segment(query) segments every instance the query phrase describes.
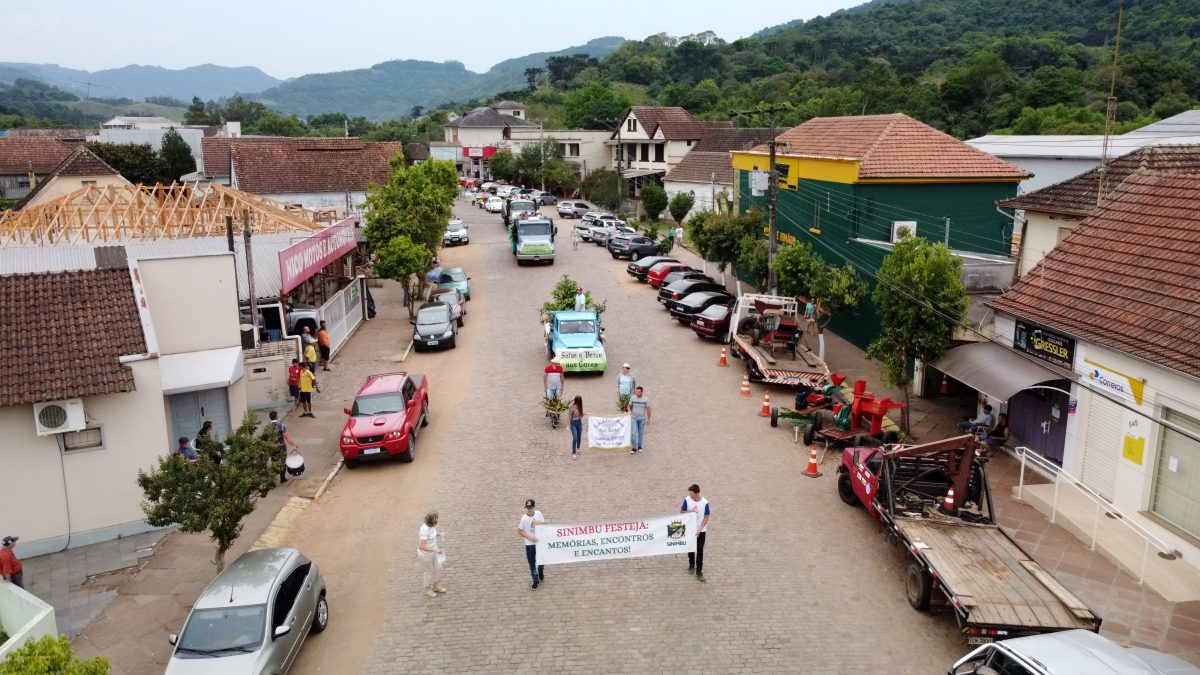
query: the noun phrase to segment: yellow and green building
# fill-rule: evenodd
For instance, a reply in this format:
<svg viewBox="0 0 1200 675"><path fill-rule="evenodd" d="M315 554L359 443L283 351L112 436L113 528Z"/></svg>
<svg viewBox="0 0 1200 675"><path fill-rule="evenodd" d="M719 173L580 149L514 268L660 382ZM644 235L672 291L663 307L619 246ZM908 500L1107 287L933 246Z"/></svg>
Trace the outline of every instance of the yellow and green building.
<svg viewBox="0 0 1200 675"><path fill-rule="evenodd" d="M929 240L946 242L958 255L1000 263L1010 258L1012 220L996 209L996 201L1015 197L1019 183L1030 176L1027 172L900 113L895 114L811 119L777 136L777 169L779 173L778 228L781 245L803 240L832 265L853 264L873 288L876 273L901 227ZM767 178L769 156L766 144L746 151L731 152L737 207L743 212L752 208L768 213ZM835 317L832 329L862 348L878 335L879 320L868 297L854 317Z"/></svg>

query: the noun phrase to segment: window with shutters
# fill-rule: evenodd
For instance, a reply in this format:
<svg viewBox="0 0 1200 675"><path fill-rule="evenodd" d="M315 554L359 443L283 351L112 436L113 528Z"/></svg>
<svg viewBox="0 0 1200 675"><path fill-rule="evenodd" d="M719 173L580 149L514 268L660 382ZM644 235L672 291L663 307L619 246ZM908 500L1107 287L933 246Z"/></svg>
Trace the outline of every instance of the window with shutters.
<svg viewBox="0 0 1200 675"><path fill-rule="evenodd" d="M67 432L60 435L61 448L64 453L68 453L85 450L103 449L104 443L102 428L98 425L88 427L79 431Z"/></svg>
<svg viewBox="0 0 1200 675"><path fill-rule="evenodd" d="M1200 443L1184 434L1164 426L1160 440L1156 465L1154 490L1150 510L1165 520L1193 535L1200 536ZM1195 435L1200 437L1200 419L1176 410L1163 408L1163 419L1168 422Z"/></svg>

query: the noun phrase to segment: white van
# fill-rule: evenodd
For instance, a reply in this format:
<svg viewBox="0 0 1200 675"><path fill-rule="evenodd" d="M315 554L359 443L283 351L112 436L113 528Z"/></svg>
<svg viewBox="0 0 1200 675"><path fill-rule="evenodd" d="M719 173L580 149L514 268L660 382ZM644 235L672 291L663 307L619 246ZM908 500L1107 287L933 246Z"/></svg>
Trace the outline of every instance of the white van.
<svg viewBox="0 0 1200 675"><path fill-rule="evenodd" d="M1012 639L982 645L959 660L947 671L951 675L1199 675L1200 669L1176 657L1152 650L1140 648L1125 648L1106 638L1087 630L1072 630Z"/></svg>

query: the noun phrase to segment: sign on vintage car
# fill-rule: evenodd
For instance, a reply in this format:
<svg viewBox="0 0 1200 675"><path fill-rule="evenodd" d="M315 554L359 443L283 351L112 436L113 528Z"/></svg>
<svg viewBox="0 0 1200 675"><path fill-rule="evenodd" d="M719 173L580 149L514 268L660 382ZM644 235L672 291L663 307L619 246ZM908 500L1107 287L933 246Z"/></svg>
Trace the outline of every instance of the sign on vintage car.
<svg viewBox="0 0 1200 675"><path fill-rule="evenodd" d="M1034 324L1016 320L1013 343L1016 348L1035 357L1059 367L1068 370L1072 370L1076 344L1074 339Z"/></svg>
<svg viewBox="0 0 1200 675"><path fill-rule="evenodd" d="M602 520L571 525L541 524L536 527L536 556L538 565L558 564L589 561L619 559L694 552L696 548L697 513L690 512L659 517L640 519Z"/></svg>
<svg viewBox="0 0 1200 675"><path fill-rule="evenodd" d="M555 354L566 372L586 372L605 371L607 367L606 352L600 347L599 349L562 349L556 350Z"/></svg>

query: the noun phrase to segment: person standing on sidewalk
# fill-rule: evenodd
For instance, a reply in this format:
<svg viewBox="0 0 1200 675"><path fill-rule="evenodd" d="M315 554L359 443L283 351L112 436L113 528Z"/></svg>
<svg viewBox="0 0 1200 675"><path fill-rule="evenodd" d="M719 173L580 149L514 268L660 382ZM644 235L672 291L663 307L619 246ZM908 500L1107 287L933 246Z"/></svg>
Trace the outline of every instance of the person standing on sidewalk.
<svg viewBox="0 0 1200 675"><path fill-rule="evenodd" d="M524 540L526 557L532 579L531 590L536 590L544 579L544 566L536 565L536 544L538 540L536 533L536 525L544 523L544 515L536 509L536 505L534 499L527 499L525 503L525 512L521 517L517 531Z"/></svg>
<svg viewBox="0 0 1200 675"><path fill-rule="evenodd" d="M678 224L675 229L675 245L683 247L684 241L684 230L681 224Z"/></svg>
<svg viewBox="0 0 1200 675"><path fill-rule="evenodd" d="M568 409L567 415L572 436L572 459L577 459L577 453L581 444L582 429L583 407L582 398L580 395L576 395Z"/></svg>
<svg viewBox="0 0 1200 675"><path fill-rule="evenodd" d="M17 536L10 535L3 538L3 545L0 549L0 575L7 581L20 588L24 589L23 580L22 564L13 551L15 544L20 538Z"/></svg>
<svg viewBox="0 0 1200 675"><path fill-rule="evenodd" d="M307 369L314 373L316 372L317 364L317 353L314 341L307 344L304 348L303 353Z"/></svg>
<svg viewBox="0 0 1200 675"><path fill-rule="evenodd" d="M300 407L299 394L300 371L302 370L299 359L293 358L290 366L288 370L288 390L293 402L292 411Z"/></svg>
<svg viewBox="0 0 1200 675"><path fill-rule="evenodd" d="M698 581L702 582L706 581L702 572L703 566L703 556L706 534L706 527L710 518L710 505L707 499L701 496L698 484L692 484L688 489L688 493L684 498L681 508L681 513L695 512L700 520L698 522L695 535L696 541L696 549L694 553L688 552L688 573L695 575Z"/></svg>
<svg viewBox="0 0 1200 675"><path fill-rule="evenodd" d="M280 456L280 483L287 483L286 461L288 453L289 444L293 450L298 450L298 446L290 437L285 426L278 418L278 412L273 410L269 412L269 423L275 430L277 434L277 450Z"/></svg>
<svg viewBox="0 0 1200 675"><path fill-rule="evenodd" d="M438 593L444 593L448 590L440 583L444 564L444 554L440 546L439 536L436 526L438 522L438 512L428 512L425 517L419 532L418 551L418 558L421 564L423 572L424 593L429 597L437 597Z"/></svg>
<svg viewBox="0 0 1200 675"><path fill-rule="evenodd" d="M574 298L574 311L582 311L586 310L587 298L582 286L577 288L577 293Z"/></svg>
<svg viewBox="0 0 1200 675"><path fill-rule="evenodd" d="M304 412L299 416L304 417L315 418L312 412L311 400L313 391L320 392L314 371L310 369L302 369L299 386L300 390L299 396L301 405L303 406Z"/></svg>
<svg viewBox="0 0 1200 675"><path fill-rule="evenodd" d="M644 395L644 387L638 386L629 402L629 407L632 419L631 454L642 451L645 437L645 428L649 421L652 413L650 399Z"/></svg>
<svg viewBox="0 0 1200 675"><path fill-rule="evenodd" d="M327 331L326 322L322 320L317 335L317 340L322 370L329 371L328 367L331 355L331 339Z"/></svg>

